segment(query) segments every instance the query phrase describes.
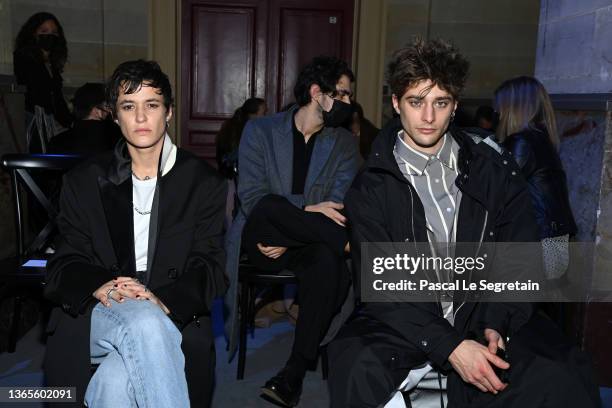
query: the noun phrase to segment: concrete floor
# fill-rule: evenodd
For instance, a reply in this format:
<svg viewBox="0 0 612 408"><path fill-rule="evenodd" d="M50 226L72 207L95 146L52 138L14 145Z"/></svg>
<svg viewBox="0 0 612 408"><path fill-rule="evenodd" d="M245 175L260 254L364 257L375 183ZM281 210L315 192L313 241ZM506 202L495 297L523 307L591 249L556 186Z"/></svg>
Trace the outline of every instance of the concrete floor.
<svg viewBox="0 0 612 408"><path fill-rule="evenodd" d="M217 302L213 316L217 350L216 384L212 408L270 408L274 406L259 397L259 388L283 366L292 344L294 327L286 320L282 320L265 329L255 329L254 339L249 336L245 375L245 379L240 381L236 380L237 357L228 365L224 339L221 334L220 305ZM5 353L0 354L0 387L9 386L43 386L43 376L41 368L45 347L41 340L42 323L32 329L18 342L16 352L11 354ZM304 390L299 408L324 408L328 406L327 385L322 378L319 367L317 372L308 372L304 384ZM602 388L601 393L605 408L612 408L612 388ZM15 408L43 408L41 404L17 403ZM1 408L12 406L0 403Z"/></svg>
<svg viewBox="0 0 612 408"><path fill-rule="evenodd" d="M216 384L212 408L231 408L235 407L254 408L258 407L267 408L275 406L259 397L260 387L282 367L288 357L293 339L294 327L286 320L281 320L266 329L256 329L253 338L249 334L245 378L240 381L236 380L237 355L229 365L222 331L220 303L216 303L214 314L217 353ZM43 386L42 362L45 346L41 340L43 328L41 323L28 332L18 343L15 353L0 353L0 386ZM326 383L322 379L320 367L317 372L308 372L305 380L300 408L319 408L328 406ZM17 403L16 408L43 408L42 404ZM1 408L10 406L0 403Z"/></svg>

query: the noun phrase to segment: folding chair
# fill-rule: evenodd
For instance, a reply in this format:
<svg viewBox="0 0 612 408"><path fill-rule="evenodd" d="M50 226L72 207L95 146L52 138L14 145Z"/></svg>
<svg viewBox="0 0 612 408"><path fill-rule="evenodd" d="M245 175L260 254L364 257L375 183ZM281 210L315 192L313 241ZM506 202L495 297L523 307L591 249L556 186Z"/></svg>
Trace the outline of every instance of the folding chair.
<svg viewBox="0 0 612 408"><path fill-rule="evenodd" d="M0 302L14 296L13 313L9 324L8 351L11 353L15 351L23 302L28 297L40 298L46 272L46 257L45 250L53 239L56 228L56 218L58 214L58 200L53 200L40 184L41 176L46 180L57 181L56 187L59 191L61 176L81 160L80 156L60 155L18 154L9 154L2 156L1 167L10 174L13 196L16 242L16 253L13 257L0 261L0 279L3 283L4 289L0 296ZM46 213L47 222L37 233L33 239L29 240L26 228L27 199L40 205Z"/></svg>

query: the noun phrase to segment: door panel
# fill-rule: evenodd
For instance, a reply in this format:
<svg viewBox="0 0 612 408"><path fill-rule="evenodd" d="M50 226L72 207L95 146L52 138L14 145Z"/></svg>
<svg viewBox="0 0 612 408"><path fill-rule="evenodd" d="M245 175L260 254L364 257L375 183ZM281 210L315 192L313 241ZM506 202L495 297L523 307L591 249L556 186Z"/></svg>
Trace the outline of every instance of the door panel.
<svg viewBox="0 0 612 408"><path fill-rule="evenodd" d="M255 69L254 65L255 43L253 34L255 23L254 9L241 9L202 7L195 7L193 21L195 26L199 27L195 34L193 47L194 55L192 66L194 82L192 100L194 101L193 106L192 118L223 118L226 114L242 104L254 91L254 83L253 78Z"/></svg>
<svg viewBox="0 0 612 408"><path fill-rule="evenodd" d="M299 71L312 57L320 55L333 55L351 62L354 0L229 0L225 1L183 0L182 13L181 85L182 89L181 130L181 145L214 163L215 153L215 137L221 125L247 98L255 96L264 98L272 114L293 100L293 87Z"/></svg>
<svg viewBox="0 0 612 408"><path fill-rule="evenodd" d="M223 1L207 1L185 0L183 4L182 47L182 130L181 145L214 163L215 153L215 137L223 121L232 116L233 112L250 96L264 96L265 74L265 44L267 9L265 0Z"/></svg>
<svg viewBox="0 0 612 408"><path fill-rule="evenodd" d="M280 20L278 74L277 106L280 108L294 101L293 89L297 75L303 66L309 62L313 57L322 55L343 56L342 41L344 17L341 10L308 10L280 9Z"/></svg>

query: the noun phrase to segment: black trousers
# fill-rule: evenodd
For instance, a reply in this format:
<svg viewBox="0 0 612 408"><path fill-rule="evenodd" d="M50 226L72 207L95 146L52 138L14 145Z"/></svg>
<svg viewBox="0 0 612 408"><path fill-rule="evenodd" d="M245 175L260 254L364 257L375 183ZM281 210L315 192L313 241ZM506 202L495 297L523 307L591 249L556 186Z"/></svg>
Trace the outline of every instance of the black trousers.
<svg viewBox="0 0 612 408"><path fill-rule="evenodd" d="M497 395L481 392L474 386L464 382L453 370L448 377L448 407L491 408L522 408L601 407L599 392L594 380L592 366L587 356L574 345L568 342L553 322L536 314L509 342L508 353L510 366L508 387ZM330 408L357 408L376 407L386 403L411 369L424 363L427 357L398 333L385 324L366 316L359 316L347 324L328 347L330 371L328 381L330 396Z"/></svg>
<svg viewBox="0 0 612 408"><path fill-rule="evenodd" d="M352 408L377 407L389 401L395 390L407 376L410 369L426 362L427 358L425 354L388 326L378 321L364 316L359 316L343 327L337 336L328 346L329 371L328 382L331 408L341 407Z"/></svg>
<svg viewBox="0 0 612 408"><path fill-rule="evenodd" d="M317 358L319 344L326 333L333 317L341 306L345 298L349 284L349 275L344 258L344 248L348 239L345 228L338 225L322 214L306 212L296 207L283 197L276 195L268 195L259 201L249 216L243 232L243 247L246 251L252 264L260 269L273 272L278 272L287 269L295 273L298 280L298 296L300 303L300 312L297 320L292 355L299 355L306 360L313 361ZM281 246L288 247L287 251L277 259L268 258L257 249L257 242L267 246Z"/></svg>

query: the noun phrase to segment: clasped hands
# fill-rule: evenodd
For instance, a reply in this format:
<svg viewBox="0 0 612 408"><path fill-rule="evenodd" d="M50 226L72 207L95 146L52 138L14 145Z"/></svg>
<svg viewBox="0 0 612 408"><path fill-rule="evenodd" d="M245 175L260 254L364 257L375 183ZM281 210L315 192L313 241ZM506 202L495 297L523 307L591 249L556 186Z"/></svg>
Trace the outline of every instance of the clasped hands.
<svg viewBox="0 0 612 408"><path fill-rule="evenodd" d="M304 210L310 212L319 212L326 216L339 225L345 228L346 224L346 218L338 211L344 209L344 204L330 201L325 201L320 203L312 205L308 205L304 207ZM257 246L259 250L263 255L273 259L277 259L285 253L288 247L274 246L265 246L261 243L258 243Z"/></svg>
<svg viewBox="0 0 612 408"><path fill-rule="evenodd" d="M92 295L101 302L105 307L111 307L110 297L121 304L127 298L138 300L148 300L157 305L167 314L170 314L169 310L157 296L136 279L131 277L117 277L99 287Z"/></svg>
<svg viewBox="0 0 612 408"><path fill-rule="evenodd" d="M490 329L485 329L484 335L488 345L485 346L473 340L464 340L453 350L448 359L455 370L465 382L472 384L484 392L489 392L496 394L506 388L507 384L501 382L493 370L492 365L504 370L509 368L510 364L496 355L497 347L505 349L505 344L501 336L496 330Z"/></svg>

